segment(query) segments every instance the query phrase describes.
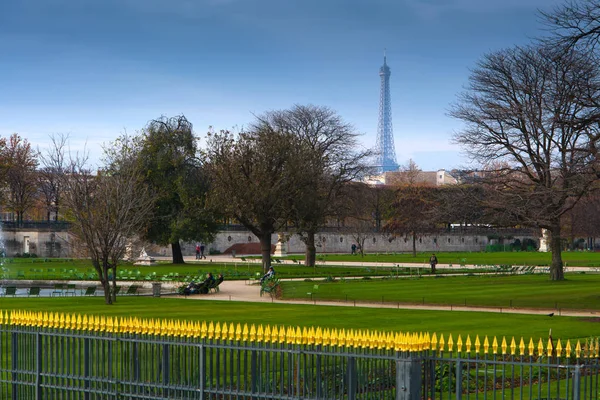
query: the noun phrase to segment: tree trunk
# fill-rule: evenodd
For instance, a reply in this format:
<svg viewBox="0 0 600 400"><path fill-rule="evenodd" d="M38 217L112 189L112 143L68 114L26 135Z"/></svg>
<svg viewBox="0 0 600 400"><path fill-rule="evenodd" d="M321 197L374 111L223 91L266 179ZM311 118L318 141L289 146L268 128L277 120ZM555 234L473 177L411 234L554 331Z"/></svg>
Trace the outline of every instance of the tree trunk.
<svg viewBox="0 0 600 400"><path fill-rule="evenodd" d="M416 257L417 252L416 249L416 235L413 231L412 236L412 254L413 258Z"/></svg>
<svg viewBox="0 0 600 400"><path fill-rule="evenodd" d="M114 268L113 266L112 278L112 282L111 299L113 303L116 302L116 280L117 270L116 265Z"/></svg>
<svg viewBox="0 0 600 400"><path fill-rule="evenodd" d="M172 260L173 264L185 264L182 254L180 243L177 241L178 242L171 243L172 251Z"/></svg>
<svg viewBox="0 0 600 400"><path fill-rule="evenodd" d="M106 266L102 266L102 273L100 277L101 282L103 289L104 292L105 302L108 306L112 304L112 298L110 290L110 282L108 278L108 267Z"/></svg>
<svg viewBox="0 0 600 400"><path fill-rule="evenodd" d="M262 264L264 273L267 272L271 264L271 232L267 233L263 233L260 237L261 250L262 260Z"/></svg>
<svg viewBox="0 0 600 400"><path fill-rule="evenodd" d="M315 232L306 232L305 249L305 266L314 267L316 262L316 255L315 236Z"/></svg>
<svg viewBox="0 0 600 400"><path fill-rule="evenodd" d="M564 280L564 274L562 258L561 252L562 252L561 236L561 232L560 223L556 223L550 230L551 236L551 242L552 262L550 268L550 280L555 281Z"/></svg>

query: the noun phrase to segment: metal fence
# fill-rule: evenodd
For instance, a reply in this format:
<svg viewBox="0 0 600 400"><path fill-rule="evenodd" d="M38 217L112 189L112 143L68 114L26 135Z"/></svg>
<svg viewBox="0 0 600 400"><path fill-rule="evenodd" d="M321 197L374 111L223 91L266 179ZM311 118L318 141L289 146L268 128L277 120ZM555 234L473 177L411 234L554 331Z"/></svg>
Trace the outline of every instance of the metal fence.
<svg viewBox="0 0 600 400"><path fill-rule="evenodd" d="M0 399L398 399L407 400L482 399L598 399L598 340L591 340L571 346L570 342L528 343L493 339L492 345L486 337L482 345L476 337L473 346L468 336L464 345L460 336L454 345L451 335L446 341L437 335L290 327L254 326L199 322L153 320L14 311L0 315Z"/></svg>

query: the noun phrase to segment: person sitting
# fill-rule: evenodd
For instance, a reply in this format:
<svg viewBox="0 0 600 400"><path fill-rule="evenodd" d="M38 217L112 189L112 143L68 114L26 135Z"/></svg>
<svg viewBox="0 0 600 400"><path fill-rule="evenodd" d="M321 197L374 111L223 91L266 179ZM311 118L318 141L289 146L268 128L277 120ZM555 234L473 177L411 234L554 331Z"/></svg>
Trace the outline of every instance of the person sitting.
<svg viewBox="0 0 600 400"><path fill-rule="evenodd" d="M211 272L207 273L206 279L201 283L198 289L198 292L202 294L206 294L209 292L209 288L215 283L215 279L212 274Z"/></svg>
<svg viewBox="0 0 600 400"><path fill-rule="evenodd" d="M261 278L260 282L261 284L265 281L273 278L275 274L275 272L272 266L271 266L266 274Z"/></svg>
<svg viewBox="0 0 600 400"><path fill-rule="evenodd" d="M217 278L216 281L216 283L217 285L223 282L224 280L223 274L220 273Z"/></svg>
<svg viewBox="0 0 600 400"><path fill-rule="evenodd" d="M188 286L183 290L183 294L187 295L196 294L197 294L200 287L200 284L198 284L192 281L193 282L190 282Z"/></svg>

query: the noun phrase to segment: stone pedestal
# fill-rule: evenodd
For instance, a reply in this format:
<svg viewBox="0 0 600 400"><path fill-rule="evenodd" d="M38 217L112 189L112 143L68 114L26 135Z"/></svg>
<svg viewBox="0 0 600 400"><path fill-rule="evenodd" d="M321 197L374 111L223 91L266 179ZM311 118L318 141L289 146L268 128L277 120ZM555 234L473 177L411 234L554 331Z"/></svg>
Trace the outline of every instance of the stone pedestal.
<svg viewBox="0 0 600 400"><path fill-rule="evenodd" d="M145 248L142 248L142 250L134 265L148 266L152 266L157 265L157 263L153 257L149 256L145 250Z"/></svg>
<svg viewBox="0 0 600 400"><path fill-rule="evenodd" d="M539 253L540 252L548 252L549 250L549 234L547 229L542 229L542 235L540 239Z"/></svg>
<svg viewBox="0 0 600 400"><path fill-rule="evenodd" d="M285 237L283 233L278 233L278 240L275 247L274 256L278 257L282 257L287 256L286 245L286 241Z"/></svg>

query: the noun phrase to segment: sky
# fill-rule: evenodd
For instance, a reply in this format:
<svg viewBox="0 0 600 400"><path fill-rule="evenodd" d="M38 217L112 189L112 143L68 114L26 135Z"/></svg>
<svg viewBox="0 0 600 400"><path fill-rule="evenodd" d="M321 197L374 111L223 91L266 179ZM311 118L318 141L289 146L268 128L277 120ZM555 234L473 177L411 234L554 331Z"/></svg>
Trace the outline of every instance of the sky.
<svg viewBox="0 0 600 400"><path fill-rule="evenodd" d="M551 0L77 0L1 0L0 5L0 136L18 133L44 152L51 134L69 134L71 151L89 151L91 163L99 163L103 146L124 133L136 133L153 118L183 114L193 123L196 134L202 138L211 126L215 129L242 129L262 112L288 108L298 103L330 106L361 133L360 141L366 149L376 146L380 78L378 74L385 48L391 72L391 93L395 147L398 164L404 165L412 158L422 170L452 169L469 165L460 148L450 142L453 134L461 129L462 123L447 116L448 110L468 82L469 71L484 54L531 41L545 32L537 10L550 10L560 2Z"/></svg>

